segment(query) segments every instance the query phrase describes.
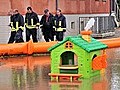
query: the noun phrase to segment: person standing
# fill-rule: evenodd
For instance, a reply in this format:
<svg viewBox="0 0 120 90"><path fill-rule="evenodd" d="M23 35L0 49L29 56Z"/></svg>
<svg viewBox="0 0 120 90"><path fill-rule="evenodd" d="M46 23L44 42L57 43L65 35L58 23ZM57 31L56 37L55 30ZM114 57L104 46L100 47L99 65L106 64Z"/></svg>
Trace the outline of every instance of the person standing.
<svg viewBox="0 0 120 90"><path fill-rule="evenodd" d="M13 17L13 10L11 9L8 13L8 14L10 17L10 24L8 26L12 27L11 26L12 19Z"/></svg>
<svg viewBox="0 0 120 90"><path fill-rule="evenodd" d="M64 15L62 14L60 9L57 9L57 10L54 21L54 25L56 29L55 28L56 34L56 40L58 41L62 41L63 39L64 33L66 30L66 19Z"/></svg>
<svg viewBox="0 0 120 90"><path fill-rule="evenodd" d="M22 15L21 15L17 9L15 9L14 11L13 9L13 14L11 15L10 20L11 21L9 26L11 27L11 33L8 43L13 43L15 40L15 43L24 42L22 33L24 28L24 19Z"/></svg>
<svg viewBox="0 0 120 90"><path fill-rule="evenodd" d="M54 18L52 14L50 13L48 9L45 9L44 11L44 15L42 17L40 22L40 26L42 30L44 37L45 41L48 42L51 40L52 41L54 41L54 29L53 31Z"/></svg>
<svg viewBox="0 0 120 90"><path fill-rule="evenodd" d="M30 39L31 34L32 36L33 42L38 42L37 37L37 30L39 27L39 20L38 15L34 12L33 11L31 7L27 7L27 12L25 16L25 20L26 34L26 41L27 43Z"/></svg>

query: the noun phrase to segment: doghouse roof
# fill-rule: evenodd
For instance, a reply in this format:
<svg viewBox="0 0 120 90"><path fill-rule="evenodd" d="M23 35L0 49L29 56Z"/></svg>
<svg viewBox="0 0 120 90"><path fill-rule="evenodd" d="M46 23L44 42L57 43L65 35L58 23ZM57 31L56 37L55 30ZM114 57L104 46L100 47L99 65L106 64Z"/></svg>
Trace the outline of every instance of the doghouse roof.
<svg viewBox="0 0 120 90"><path fill-rule="evenodd" d="M83 36L70 36L68 37L67 37L62 41L55 45L50 48L49 47L49 51L51 51L61 45L68 41L69 41L80 47L88 52L99 50L107 48L107 45L106 45L99 41L91 37L91 42L88 42L81 37Z"/></svg>

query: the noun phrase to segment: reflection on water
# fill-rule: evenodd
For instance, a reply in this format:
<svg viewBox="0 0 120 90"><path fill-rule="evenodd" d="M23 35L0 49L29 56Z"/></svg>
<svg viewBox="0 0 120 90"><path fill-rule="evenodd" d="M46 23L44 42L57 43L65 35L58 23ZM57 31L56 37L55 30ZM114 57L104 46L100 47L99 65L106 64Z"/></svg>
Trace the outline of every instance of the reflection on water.
<svg viewBox="0 0 120 90"><path fill-rule="evenodd" d="M49 77L46 75L49 73L50 69L50 58L49 56L41 57L33 57L29 56L29 57L10 58L6 59L2 59L0 60L1 64L0 69L0 90L30 90L28 89L35 90L39 90L37 89L42 88L42 90L49 90L49 87L47 82L49 81Z"/></svg>
<svg viewBox="0 0 120 90"><path fill-rule="evenodd" d="M117 49L109 49L107 50L108 60L108 66L106 70L106 74L105 75L93 77L89 79L82 79L78 82L51 82L49 77L48 74L50 71L50 57L48 56L44 56L34 57L30 56L26 57L20 57L12 58L0 59L0 90L120 90L120 48L115 48Z"/></svg>
<svg viewBox="0 0 120 90"><path fill-rule="evenodd" d="M50 82L51 88L51 90L109 90L107 89L107 85L108 85L106 80L105 77L106 76L101 77L99 76L95 76L97 77L93 77L89 79L84 79L80 81L82 82L76 83L78 82L73 83L69 82L65 83L66 82L57 82L59 83Z"/></svg>
<svg viewBox="0 0 120 90"><path fill-rule="evenodd" d="M106 73L107 71L106 75L109 76L107 78L109 83L109 87L110 89L108 90L120 90L120 48L113 48L115 49L111 49L107 50L108 58L108 65Z"/></svg>

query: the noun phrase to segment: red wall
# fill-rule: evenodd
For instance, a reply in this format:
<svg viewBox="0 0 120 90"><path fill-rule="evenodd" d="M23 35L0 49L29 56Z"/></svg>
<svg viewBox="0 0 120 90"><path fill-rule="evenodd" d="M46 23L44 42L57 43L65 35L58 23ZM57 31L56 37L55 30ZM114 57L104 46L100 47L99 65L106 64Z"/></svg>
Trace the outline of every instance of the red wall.
<svg viewBox="0 0 120 90"><path fill-rule="evenodd" d="M25 2L23 2L27 0L11 0L11 8L14 9L18 9L20 13L23 13L21 14L25 13Z"/></svg>
<svg viewBox="0 0 120 90"><path fill-rule="evenodd" d="M71 13L72 15L72 13L85 14L100 13L109 13L110 8L109 10L110 7L109 5L110 3L110 1L108 0L106 2L102 2L102 0L97 1L93 0L59 0L59 9L60 7L63 11L63 12L67 13Z"/></svg>
<svg viewBox="0 0 120 90"><path fill-rule="evenodd" d="M10 0L0 0L0 15L7 15L8 13L9 10L10 12L11 6Z"/></svg>
<svg viewBox="0 0 120 90"><path fill-rule="evenodd" d="M55 0L39 0L33 1L35 0L30 0L30 3L35 12L37 12L39 14L43 14L44 9L48 8L52 13L55 12Z"/></svg>
<svg viewBox="0 0 120 90"><path fill-rule="evenodd" d="M94 13L106 13L110 12L110 0L107 0L107 2L104 2L94 1L93 4L92 3L91 5L91 12ZM91 3L93 2L92 1L92 0L91 1Z"/></svg>
<svg viewBox="0 0 120 90"><path fill-rule="evenodd" d="M109 13L109 8L110 4L109 6L110 1L108 0L106 1L108 2L102 2L102 0L97 1L93 0L58 0L58 4L59 2L58 7L64 12L62 13L71 14L85 14L100 13ZM26 12L26 8L29 6L33 7L33 10L39 14L43 14L43 10L47 8L53 13L55 13L56 5L55 7L56 2L55 1L57 0L0 0L0 15L7 15L7 14L10 9L18 9L20 13L25 14Z"/></svg>

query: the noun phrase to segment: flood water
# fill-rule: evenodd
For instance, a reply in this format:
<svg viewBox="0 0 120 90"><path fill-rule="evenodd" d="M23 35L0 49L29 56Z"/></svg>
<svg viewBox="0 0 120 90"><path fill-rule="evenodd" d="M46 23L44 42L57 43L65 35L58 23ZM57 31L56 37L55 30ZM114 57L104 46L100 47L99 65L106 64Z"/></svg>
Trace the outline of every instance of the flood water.
<svg viewBox="0 0 120 90"><path fill-rule="evenodd" d="M60 82L56 83L54 82L50 82L50 78L48 75L48 74L50 71L50 57L48 56L37 56L31 57L33 56L24 57L8 58L4 58L0 59L0 90L120 90L120 48L116 48L112 49L107 49L107 53L108 57L107 62L108 62L108 66L105 72L105 75L100 76L96 76L89 79L81 79L81 81L72 83L73 82Z"/></svg>

